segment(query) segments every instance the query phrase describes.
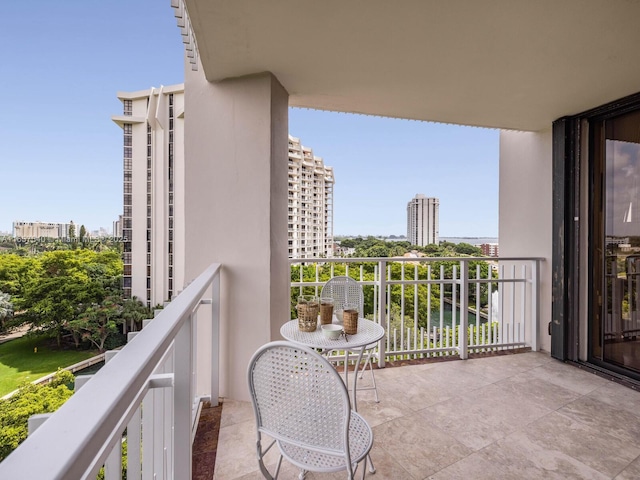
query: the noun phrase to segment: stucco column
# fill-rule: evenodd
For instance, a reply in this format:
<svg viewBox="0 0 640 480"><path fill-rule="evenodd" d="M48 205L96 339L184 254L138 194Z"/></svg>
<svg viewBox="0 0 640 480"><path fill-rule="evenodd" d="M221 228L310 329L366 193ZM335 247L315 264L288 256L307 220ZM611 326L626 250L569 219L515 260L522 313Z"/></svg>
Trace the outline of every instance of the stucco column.
<svg viewBox="0 0 640 480"><path fill-rule="evenodd" d="M289 270L287 258L288 146L288 94L275 77L269 73L212 83L205 79L201 69L194 72L187 68L185 75L185 278L187 282L202 272L211 262L223 263L221 282L221 396L237 399L248 399L246 370L250 357L259 346L279 337L279 328L289 318Z"/></svg>
<svg viewBox="0 0 640 480"><path fill-rule="evenodd" d="M500 131L499 194L499 249L500 257L539 257L544 259L540 266L540 322L538 334L541 350L550 351L551 341L548 331L548 324L551 319L552 250L552 143L551 128L540 132Z"/></svg>

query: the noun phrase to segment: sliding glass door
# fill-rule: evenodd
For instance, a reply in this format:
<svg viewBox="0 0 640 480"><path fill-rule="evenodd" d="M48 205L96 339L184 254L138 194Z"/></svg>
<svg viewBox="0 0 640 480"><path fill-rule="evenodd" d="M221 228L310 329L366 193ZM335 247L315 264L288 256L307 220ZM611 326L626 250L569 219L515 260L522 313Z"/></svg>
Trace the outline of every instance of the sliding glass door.
<svg viewBox="0 0 640 480"><path fill-rule="evenodd" d="M640 373L640 111L590 122L591 190L591 282L592 288L589 333L589 348L591 360L606 367L624 371L634 376Z"/></svg>

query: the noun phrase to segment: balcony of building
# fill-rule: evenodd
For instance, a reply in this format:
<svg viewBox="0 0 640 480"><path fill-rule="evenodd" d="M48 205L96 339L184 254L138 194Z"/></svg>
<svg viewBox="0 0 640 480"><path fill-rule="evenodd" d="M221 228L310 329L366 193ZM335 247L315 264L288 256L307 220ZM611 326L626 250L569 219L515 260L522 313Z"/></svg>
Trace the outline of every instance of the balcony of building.
<svg viewBox="0 0 640 480"><path fill-rule="evenodd" d="M366 478L395 480L508 479L607 479L628 480L640 478L640 416L637 409L640 393L553 359L546 352L524 352L464 360L434 361L412 365L393 364L375 372L381 402L375 403L372 392L363 391L358 398L359 411L370 424L374 433L374 444L371 455L376 468L375 476L368 473ZM219 480L257 480L262 478L255 459L255 422L250 402L223 402L214 479ZM298 471L284 461L280 479L296 479ZM308 474L308 479L343 479L344 475ZM276 457L272 457L269 467L275 466ZM366 373L362 382L369 382Z"/></svg>
<svg viewBox="0 0 640 480"><path fill-rule="evenodd" d="M541 258L497 258L498 269L484 268L486 258L292 259L291 299L302 293L319 293L326 279L345 273L359 282L365 293L364 316L385 326L386 334L375 350L375 373L381 402L375 403L372 392L363 391L358 398L358 409L374 429L373 459L377 469L376 478L402 479L443 478L635 478L640 472L640 416L636 407L640 398L635 390L556 360L539 350L538 326L548 320L539 310ZM93 479L104 464L106 480L121 478L123 438L127 440L127 478L159 479L187 478L200 469L201 455L195 455L192 446L203 402L217 403L218 398L247 380L228 376L231 361L242 361L225 344L225 329L230 327L223 313L229 298L220 287L221 265L211 265L118 352L108 355L106 366L91 378L78 378L78 392L53 415L33 419L31 436L0 465L0 478ZM248 401L222 397L222 412L215 464L215 479L261 478L256 461L253 412ZM293 478L296 470L286 465L282 478ZM361 381L361 387L372 382L367 372ZM214 432L199 431L211 442ZM340 367L341 356L333 358Z"/></svg>
<svg viewBox="0 0 640 480"><path fill-rule="evenodd" d="M585 304L592 291L587 250L591 205L573 204L582 192L566 188L575 180L588 192L588 178L571 176L590 169L589 158L572 171L573 147L558 127L583 127L589 122L562 121L640 91L640 72L637 61L639 3L620 0L600 2L511 0L406 2L406 8L380 0L369 2L365 11L358 2L216 2L209 0L171 0L186 47L185 92L184 276L193 280L171 304L0 465L0 478L93 478L104 463L108 479L119 477L122 433L142 439L145 455L140 458L139 441L128 442L129 478L164 478L190 478L192 433L201 401L228 398L222 433L244 435L246 388L244 377L249 356L260 345L278 337L279 328L290 315L287 251L288 138L287 109L291 106L504 129L500 135L500 249L505 265L498 287L494 278L479 277L463 262L443 276L413 277L410 263L399 277L387 275L383 258L361 282L373 298L372 319L390 324L376 351L378 365L415 362L424 364L380 369L382 402L371 406L363 396L363 414L374 424L379 478L471 477L634 478L638 476L637 392L552 359L536 350L567 344L567 301ZM476 310L446 322L439 312L417 317L406 301L410 289L424 290L431 283L451 297L452 312ZM232 458L223 448L247 443L221 435L219 469ZM247 454L234 462L251 479L255 462ZM387 292L402 299L399 311L389 312ZM580 360L589 359L585 348L561 355ZM578 310L581 332L587 331L588 312ZM300 173L306 180L314 162L306 157ZM302 288L318 288L325 279L320 276ZM493 318L493 292L497 292L498 322ZM574 250L580 254L573 265L565 255ZM531 349L526 353L500 356L501 352ZM473 300L486 297L476 309Z"/></svg>

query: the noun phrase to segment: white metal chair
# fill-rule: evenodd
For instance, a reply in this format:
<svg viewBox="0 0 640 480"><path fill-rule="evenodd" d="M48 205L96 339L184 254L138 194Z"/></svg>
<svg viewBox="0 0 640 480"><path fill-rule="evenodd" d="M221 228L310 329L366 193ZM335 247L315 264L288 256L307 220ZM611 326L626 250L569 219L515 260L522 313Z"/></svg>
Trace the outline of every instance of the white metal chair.
<svg viewBox="0 0 640 480"><path fill-rule="evenodd" d="M364 293L361 285L355 280L347 276L336 276L327 281L323 287L321 293L321 297L332 297L334 300L334 311L339 311L343 310L345 304L358 304L359 316L363 316ZM360 372L360 378L362 379L365 370L369 367L372 381L372 386L368 387L361 387L357 390L373 390L375 395L375 401L379 403L379 399L372 361L372 353L377 344L366 345L366 360ZM359 364L354 374L358 374ZM359 353L351 351L348 353Z"/></svg>
<svg viewBox="0 0 640 480"><path fill-rule="evenodd" d="M367 457L372 446L373 436L371 428L363 418L351 409L348 392L339 374L327 359L310 349L290 342L280 341L264 345L252 357L248 370L248 381L257 424L257 452L260 469L266 479L277 479L283 457L301 469L300 479L304 479L307 471L326 472L347 471L348 479L353 479L359 463ZM273 478L265 465L264 457L275 443L280 453ZM274 439L265 449L262 444L262 433ZM366 459L361 471L363 480L366 472Z"/></svg>

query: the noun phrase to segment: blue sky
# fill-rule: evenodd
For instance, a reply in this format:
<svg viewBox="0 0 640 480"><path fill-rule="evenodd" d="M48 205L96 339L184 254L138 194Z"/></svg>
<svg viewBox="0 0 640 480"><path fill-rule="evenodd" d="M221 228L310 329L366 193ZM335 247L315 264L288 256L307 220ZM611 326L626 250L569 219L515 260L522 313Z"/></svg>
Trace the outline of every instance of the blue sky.
<svg viewBox="0 0 640 480"><path fill-rule="evenodd" d="M3 113L0 118L0 231L10 232L13 220L64 222L71 220L90 229L110 228L122 208L122 131L109 119L122 111L115 94L119 91L133 91L183 82L183 44L168 0L111 0L107 2L26 0L3 5L0 39L3 66L0 84L3 94ZM300 109L290 109L289 131L335 169L334 230L335 234L406 234L406 204L417 192L440 198L440 236L498 236L498 131L486 129Z"/></svg>

